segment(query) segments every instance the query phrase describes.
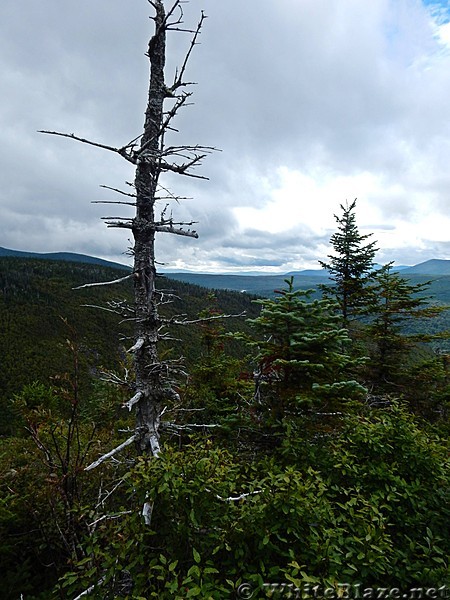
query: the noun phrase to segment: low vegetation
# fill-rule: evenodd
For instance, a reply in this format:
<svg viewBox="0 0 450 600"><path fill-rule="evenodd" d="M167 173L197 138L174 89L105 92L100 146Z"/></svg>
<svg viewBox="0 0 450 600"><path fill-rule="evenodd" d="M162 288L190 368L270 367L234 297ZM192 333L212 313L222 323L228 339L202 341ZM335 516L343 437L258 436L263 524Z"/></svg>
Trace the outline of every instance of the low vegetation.
<svg viewBox="0 0 450 600"><path fill-rule="evenodd" d="M130 297L127 283L117 288L71 289L83 284L116 276L99 266L3 257L0 262L2 364L2 436L0 440L0 556L3 569L2 597L9 599L75 598L89 589L89 598L233 598L249 589L257 598L271 594L267 583L303 590L307 585L339 590L345 585L367 588L381 586L438 588L448 582L449 511L448 410L450 390L448 355L438 354L417 336L408 339L394 318L388 340L392 342L396 368L388 373L375 368L382 311L376 318L361 314L343 330L338 303L295 288L292 278L272 298L255 301L244 294L211 291L163 279L159 285L183 298L167 306L167 317L182 314L197 322L187 328L179 325L161 353L184 357L185 376L180 376L177 389L180 398L164 408L161 429L164 450L159 458L137 457L132 445L91 471L85 468L126 439L134 424L130 412L122 405L130 398L123 386L110 383L131 368L127 357L128 325L111 312L81 306L102 304L109 307ZM247 311L246 318L214 319L220 313L237 314ZM144 522L141 507L149 507Z"/></svg>

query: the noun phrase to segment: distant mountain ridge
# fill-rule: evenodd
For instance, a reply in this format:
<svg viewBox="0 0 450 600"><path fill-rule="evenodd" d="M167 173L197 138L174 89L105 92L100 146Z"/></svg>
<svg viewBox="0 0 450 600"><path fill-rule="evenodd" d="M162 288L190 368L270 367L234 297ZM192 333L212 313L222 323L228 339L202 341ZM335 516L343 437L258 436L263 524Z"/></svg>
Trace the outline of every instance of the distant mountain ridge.
<svg viewBox="0 0 450 600"><path fill-rule="evenodd" d="M450 275L450 260L446 259L431 259L413 266L407 267L402 269L402 273L410 274L431 275L436 275L440 276L445 275Z"/></svg>
<svg viewBox="0 0 450 600"><path fill-rule="evenodd" d="M329 282L329 274L325 269L309 270L295 271L284 274L238 275L230 274L207 274L187 272L169 272L165 275L173 279L214 289L226 289L266 296L272 296L274 290L285 286L284 282L287 277L293 276L295 287L306 289L315 289L321 284ZM399 272L402 277L408 277L431 279L450 276L450 260L438 259L432 259L414 266L393 266L393 270Z"/></svg>
<svg viewBox="0 0 450 600"><path fill-rule="evenodd" d="M14 250L0 247L0 257L8 257L25 258L62 261L99 265L118 269L129 270L129 267L120 263L106 260L82 254L68 252L40 253Z"/></svg>
<svg viewBox="0 0 450 600"><path fill-rule="evenodd" d="M283 274L263 274L258 275L230 274L208 274L185 271L181 272L163 272L165 276L171 279L212 289L220 289L244 292L251 294L267 296L272 295L274 290L284 286L284 280L288 277L293 276L295 285L303 289L316 288L319 284L328 282L328 272L323 269L309 269ZM124 270L130 269L125 265L87 255L67 252L49 253L38 253L13 250L0 247L0 256L23 258L31 258L49 260L60 260L81 263L94 264ZM413 266L394 266L393 269L399 271L403 277L414 276L424 276L429 278L450 276L450 259L431 259Z"/></svg>

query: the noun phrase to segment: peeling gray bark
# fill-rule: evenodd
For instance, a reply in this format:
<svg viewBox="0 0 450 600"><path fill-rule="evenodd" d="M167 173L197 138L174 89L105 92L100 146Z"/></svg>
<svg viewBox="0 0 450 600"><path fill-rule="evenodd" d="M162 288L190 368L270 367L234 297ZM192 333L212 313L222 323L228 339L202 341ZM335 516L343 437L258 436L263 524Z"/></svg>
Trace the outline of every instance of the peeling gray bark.
<svg viewBox="0 0 450 600"><path fill-rule="evenodd" d="M136 406L136 434L138 453L156 455L160 452L159 431L161 411L164 400L174 396L166 376L166 370L162 369L158 359L158 333L161 323L158 313L158 305L156 292L155 235L157 231L196 237L196 233L180 229L175 231L170 223L155 219L155 204L161 172L165 170L186 171L183 165L170 164L166 161L168 153L164 147L164 134L170 120L176 113L176 107L184 102L185 92L178 97L174 96L176 89L184 85L180 78L184 70L184 64L180 76L170 89L166 86L164 72L166 49L166 32L170 28L169 19L179 7L179 1L173 4L167 16L162 0L151 2L155 10L155 31L148 45L148 55L150 63L150 77L147 108L145 114L144 131L137 154L135 179L136 203L136 215L131 225L134 238L134 285L136 326L135 337L139 342L134 345L135 383L135 393L140 396ZM174 109L165 114L164 105L166 98L178 98ZM192 160L198 163L199 157L195 152Z"/></svg>
<svg viewBox="0 0 450 600"><path fill-rule="evenodd" d="M111 376L108 380L133 389L134 395L124 406L130 409L135 406L136 418L134 439L138 453L157 456L160 451L159 428L163 403L178 396L171 386L170 369L167 362L161 363L158 358L158 342L161 338L160 330L168 321L160 318L158 312L158 294L156 290L155 233L171 234L198 238L197 233L189 228L195 223L176 222L166 216L167 205L156 219L155 210L159 189L163 190L163 197L178 200L183 199L174 196L159 184L160 175L167 171L186 176L204 179L208 178L192 173L194 169L214 147L196 146L165 146L164 141L165 134L171 127L172 120L191 94L185 90L191 83L184 80L187 63L195 45L205 17L203 13L195 30L183 29L182 0L173 0L166 13L164 0L147 0L154 10L154 33L149 42L147 54L150 64L150 79L143 133L120 148L86 139L77 135L45 130L40 132L64 137L116 153L136 167L132 194L108 186L104 187L133 198L134 202L111 202L111 204L128 204L136 207L135 217L131 219L119 217L103 217L107 226L130 229L134 239L134 266L132 274L119 280L79 286L110 285L132 276L134 284L134 302L135 340L129 351L133 353L135 370L135 383L132 387L127 381ZM176 73L172 84L169 88L165 82L166 35L169 30L189 32L193 37L180 69ZM122 306L104 309L121 314ZM172 104L166 109L164 105L166 100ZM109 454L99 458L99 465Z"/></svg>
<svg viewBox="0 0 450 600"><path fill-rule="evenodd" d="M158 158L160 141L160 132L163 121L165 90L164 70L165 60L166 31L164 26L165 12L162 1L158 1L153 4L156 10L155 23L155 33L149 43L148 54L150 61L150 80L148 102L145 116L144 133L141 140L141 150L147 150L146 158L138 161L135 178L136 200L136 215L132 225L134 240L134 285L136 328L135 337L144 341L135 353L136 393L141 395L136 410L136 429L138 452L143 453L159 454L159 419L163 397L160 375L157 371L150 372L148 366L158 362L157 342L158 316L155 292L156 269L155 264L155 201L159 176Z"/></svg>

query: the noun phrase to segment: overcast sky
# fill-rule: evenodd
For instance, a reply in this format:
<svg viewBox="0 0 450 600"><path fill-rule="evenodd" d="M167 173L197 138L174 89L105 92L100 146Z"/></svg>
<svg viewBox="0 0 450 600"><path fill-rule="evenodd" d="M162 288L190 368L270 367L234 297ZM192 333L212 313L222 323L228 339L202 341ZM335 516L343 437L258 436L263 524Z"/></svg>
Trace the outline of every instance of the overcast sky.
<svg viewBox="0 0 450 600"><path fill-rule="evenodd" d="M450 3L415 0L193 0L184 6L186 26L195 26L202 8L208 17L188 69L189 79L196 81L194 103L179 117L177 143L212 145L222 150L207 158L201 169L208 182L179 177L164 181L178 195L193 198L172 206L174 217L198 221L199 240L163 234L158 238L158 258L166 270L286 272L306 268L320 268L317 261L326 257L340 204L357 199L357 222L362 233L372 233L379 246L378 263L393 260L398 264L415 264L431 258L450 259ZM147 93L148 65L144 55L152 28L152 7L144 0L2 0L0 7L0 210L0 247L39 252L74 251L128 263L125 251L131 245L130 232L106 228L99 217L128 214L112 206L92 204L94 200L118 200L117 195L99 186L104 185L124 189L133 178L132 167L117 155L66 139L39 134L40 128L66 132L118 147L141 133ZM189 34L173 32L168 39L167 81L171 79L189 44Z"/></svg>

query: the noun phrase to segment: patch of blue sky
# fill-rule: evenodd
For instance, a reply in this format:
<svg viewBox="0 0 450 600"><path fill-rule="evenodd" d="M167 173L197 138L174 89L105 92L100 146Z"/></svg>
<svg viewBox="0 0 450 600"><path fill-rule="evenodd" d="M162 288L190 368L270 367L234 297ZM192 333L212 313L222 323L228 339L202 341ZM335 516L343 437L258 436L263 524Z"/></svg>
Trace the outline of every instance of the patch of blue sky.
<svg viewBox="0 0 450 600"><path fill-rule="evenodd" d="M436 21L438 25L442 25L450 22L450 0L443 0L439 1L435 0L422 0L424 5L429 9L432 16Z"/></svg>
<svg viewBox="0 0 450 600"><path fill-rule="evenodd" d="M450 55L450 0L422 0L424 6L430 15L432 28L434 29L434 37L438 43L438 49L435 54L435 57L445 57L447 60Z"/></svg>

